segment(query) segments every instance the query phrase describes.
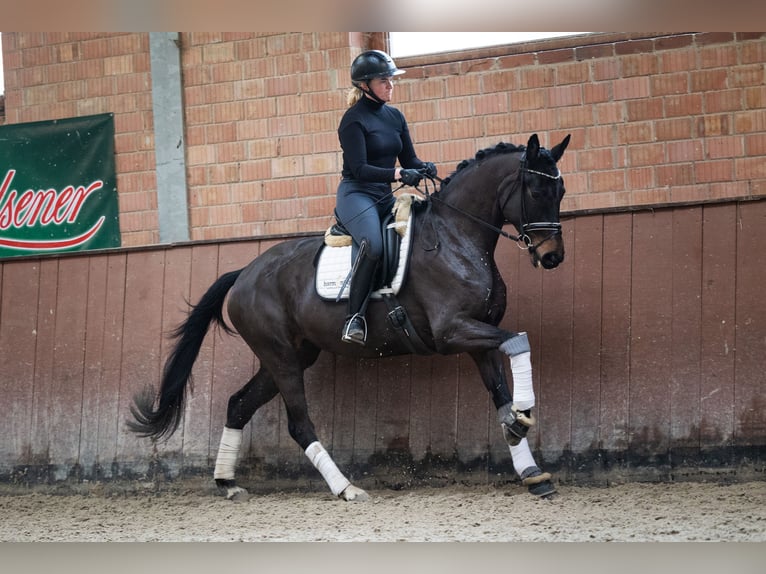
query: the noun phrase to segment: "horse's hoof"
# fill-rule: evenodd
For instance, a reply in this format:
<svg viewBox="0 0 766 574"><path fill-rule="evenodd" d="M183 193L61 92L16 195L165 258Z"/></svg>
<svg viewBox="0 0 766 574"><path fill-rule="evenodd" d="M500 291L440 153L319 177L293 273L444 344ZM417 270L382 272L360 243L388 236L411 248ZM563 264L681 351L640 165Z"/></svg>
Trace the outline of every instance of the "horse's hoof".
<svg viewBox="0 0 766 574"><path fill-rule="evenodd" d="M543 472L535 465L524 470L521 474L521 483L528 487L528 491L533 495L537 497L547 499L552 498L556 492L556 488L551 481L552 475L547 472Z"/></svg>
<svg viewBox="0 0 766 574"><path fill-rule="evenodd" d="M544 481L528 485L528 490L530 494L539 498L549 500L554 498L557 492L555 485L549 480L544 480Z"/></svg>
<svg viewBox="0 0 766 574"><path fill-rule="evenodd" d="M344 500L355 502L361 502L368 501L370 497L365 491L359 488L352 485L350 485L338 496Z"/></svg>
<svg viewBox="0 0 766 574"><path fill-rule="evenodd" d="M234 484L225 484L223 485L219 485L219 488L223 493L226 499L237 503L249 501L250 496L247 490Z"/></svg>

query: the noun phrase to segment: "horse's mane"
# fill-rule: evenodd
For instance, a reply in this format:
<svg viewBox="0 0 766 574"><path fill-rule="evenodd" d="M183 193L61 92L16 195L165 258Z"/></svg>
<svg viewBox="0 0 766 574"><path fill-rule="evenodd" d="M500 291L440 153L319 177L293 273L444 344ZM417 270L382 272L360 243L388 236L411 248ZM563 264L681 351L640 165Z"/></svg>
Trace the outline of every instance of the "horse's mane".
<svg viewBox="0 0 766 574"><path fill-rule="evenodd" d="M441 181L440 191L444 189L450 182L456 174L468 167L482 160L492 156L517 152L526 151L526 146L522 145L517 145L501 141L494 146L482 149L476 152L474 158L461 161L453 172Z"/></svg>

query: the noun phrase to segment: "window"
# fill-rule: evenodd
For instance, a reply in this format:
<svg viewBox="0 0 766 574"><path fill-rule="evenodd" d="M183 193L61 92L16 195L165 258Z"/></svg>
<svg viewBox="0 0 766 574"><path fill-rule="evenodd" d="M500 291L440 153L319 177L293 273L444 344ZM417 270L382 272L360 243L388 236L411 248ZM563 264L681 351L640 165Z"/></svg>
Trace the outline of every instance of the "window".
<svg viewBox="0 0 766 574"><path fill-rule="evenodd" d="M522 42L547 38L585 34L582 32L390 32L389 37L391 57L401 57L428 54Z"/></svg>

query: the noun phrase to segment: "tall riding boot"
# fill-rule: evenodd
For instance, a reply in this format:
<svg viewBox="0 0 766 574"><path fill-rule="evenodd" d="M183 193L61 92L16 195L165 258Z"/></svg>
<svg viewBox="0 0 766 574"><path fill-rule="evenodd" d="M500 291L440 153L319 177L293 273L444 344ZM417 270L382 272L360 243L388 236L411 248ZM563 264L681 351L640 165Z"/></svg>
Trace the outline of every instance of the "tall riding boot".
<svg viewBox="0 0 766 574"><path fill-rule="evenodd" d="M373 283L379 260L378 258L369 258L364 243L359 252L352 275L350 288L348 314L343 330L342 341L364 345L367 337L367 328L365 316L367 306L373 287Z"/></svg>

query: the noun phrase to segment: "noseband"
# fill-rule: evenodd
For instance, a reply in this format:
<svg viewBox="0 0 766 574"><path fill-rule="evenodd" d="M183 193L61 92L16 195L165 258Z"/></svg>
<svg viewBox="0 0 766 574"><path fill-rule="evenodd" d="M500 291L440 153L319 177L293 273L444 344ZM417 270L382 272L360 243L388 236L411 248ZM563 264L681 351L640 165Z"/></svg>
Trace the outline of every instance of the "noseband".
<svg viewBox="0 0 766 574"><path fill-rule="evenodd" d="M523 242L529 252L533 253L544 243L557 235L561 234L562 224L558 222L543 221L541 222L529 222L526 214L525 188L523 176L524 172L542 176L552 180L559 180L562 176L560 171L557 167L556 176L535 170L530 169L526 167L526 154L524 154L520 160L519 177L512 187L505 200L500 207L500 213L504 212L505 207L516 189L520 188L522 193L521 198L521 203L522 219L520 229L521 235L515 238L516 241ZM534 244L527 232L548 231L550 232L541 240Z"/></svg>

